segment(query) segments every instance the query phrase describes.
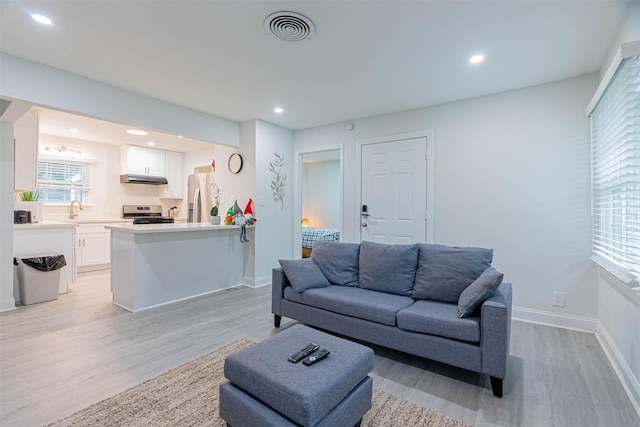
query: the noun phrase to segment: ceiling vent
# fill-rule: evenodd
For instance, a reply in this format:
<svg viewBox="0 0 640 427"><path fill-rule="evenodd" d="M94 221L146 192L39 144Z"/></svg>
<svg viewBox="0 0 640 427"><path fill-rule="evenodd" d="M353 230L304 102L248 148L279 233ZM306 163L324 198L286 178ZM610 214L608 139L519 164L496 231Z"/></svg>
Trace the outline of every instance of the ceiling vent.
<svg viewBox="0 0 640 427"><path fill-rule="evenodd" d="M311 20L304 16L294 12L283 11L274 13L268 16L264 22L264 26L267 33L286 41L301 41L306 39L310 39L315 32L315 26Z"/></svg>

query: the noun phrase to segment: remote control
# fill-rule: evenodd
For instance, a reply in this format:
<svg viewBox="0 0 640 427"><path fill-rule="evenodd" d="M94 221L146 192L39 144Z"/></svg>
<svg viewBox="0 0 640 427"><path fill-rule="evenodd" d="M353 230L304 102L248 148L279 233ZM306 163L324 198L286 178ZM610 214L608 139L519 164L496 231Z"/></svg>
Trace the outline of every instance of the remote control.
<svg viewBox="0 0 640 427"><path fill-rule="evenodd" d="M316 353L306 358L303 362L304 365L309 366L327 357L330 353L327 349L322 349Z"/></svg>
<svg viewBox="0 0 640 427"><path fill-rule="evenodd" d="M319 344L311 343L299 351L295 354L288 358L289 362L296 363L301 360L308 356L314 352L319 348Z"/></svg>

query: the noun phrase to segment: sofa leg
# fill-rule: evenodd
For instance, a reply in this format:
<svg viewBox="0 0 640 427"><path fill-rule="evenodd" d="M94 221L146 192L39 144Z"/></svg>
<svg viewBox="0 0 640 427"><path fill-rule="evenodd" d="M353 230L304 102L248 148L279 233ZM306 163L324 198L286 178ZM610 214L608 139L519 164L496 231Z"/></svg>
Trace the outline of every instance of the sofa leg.
<svg viewBox="0 0 640 427"><path fill-rule="evenodd" d="M278 315L274 315L274 326L277 328L279 328L281 323L281 320L282 316Z"/></svg>
<svg viewBox="0 0 640 427"><path fill-rule="evenodd" d="M498 397L502 397L503 395L503 379L498 378L493 376L490 376L491 383L494 396Z"/></svg>

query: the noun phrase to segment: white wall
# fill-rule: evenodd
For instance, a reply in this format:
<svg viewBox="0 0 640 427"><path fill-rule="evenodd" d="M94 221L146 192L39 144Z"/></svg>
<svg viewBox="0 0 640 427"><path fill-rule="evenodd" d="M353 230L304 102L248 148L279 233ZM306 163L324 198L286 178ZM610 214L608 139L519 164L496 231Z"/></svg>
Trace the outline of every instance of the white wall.
<svg viewBox="0 0 640 427"><path fill-rule="evenodd" d="M179 135L198 140L237 146L239 142L239 123L131 92L58 69L0 52L0 95L9 99L23 100L35 104L117 123L156 130L175 135Z"/></svg>
<svg viewBox="0 0 640 427"><path fill-rule="evenodd" d="M324 161L304 163L302 170L302 217L308 217L310 227L341 228L340 219L340 160L332 160L330 161Z"/></svg>
<svg viewBox="0 0 640 427"><path fill-rule="evenodd" d="M635 0L630 2L626 17L619 31L611 45L607 56L601 65L599 78L602 79L612 59L620 47L621 44L633 41L640 40L640 1Z"/></svg>
<svg viewBox="0 0 640 427"><path fill-rule="evenodd" d="M15 301L13 297L13 200L14 168L14 148L13 123L0 123L0 311L12 310L15 309Z"/></svg>
<svg viewBox="0 0 640 427"><path fill-rule="evenodd" d="M293 185L294 176L293 169L293 132L266 122L255 120L255 142L256 196L255 200L257 222L255 232L256 239L255 258L255 272L257 284L271 283L271 269L280 265L278 259L290 259L294 257L293 250L293 212L294 208ZM286 176L284 206L274 200L270 186L273 178L272 174L269 170L269 163L274 160L274 152L284 157L284 166L282 171Z"/></svg>
<svg viewBox="0 0 640 427"><path fill-rule="evenodd" d="M494 265L514 287L514 305L527 310L577 318L594 328L596 311L596 275L590 260L590 156L589 125L583 111L596 86L596 75L589 76L442 105L355 121L355 129L349 132L340 124L300 131L295 134L296 150L308 150L330 144L344 144L345 178L344 208L345 214L344 241L355 240L354 220L359 202L355 198L355 140L434 129L435 175L435 242L452 245L470 245L494 248ZM552 291L566 292L566 308L552 307Z"/></svg>
<svg viewBox="0 0 640 427"><path fill-rule="evenodd" d="M40 134L40 154L46 146L64 146L68 149L81 151L81 153L73 158L93 160L93 185L91 205L86 205L82 211L78 212L78 219L90 219L121 218L123 204L160 204L164 206L163 213L167 214L168 205L161 202L159 198L159 186L120 183L120 146L76 139L58 137L44 134ZM44 218L48 220L67 220L69 213L69 206L44 206Z"/></svg>

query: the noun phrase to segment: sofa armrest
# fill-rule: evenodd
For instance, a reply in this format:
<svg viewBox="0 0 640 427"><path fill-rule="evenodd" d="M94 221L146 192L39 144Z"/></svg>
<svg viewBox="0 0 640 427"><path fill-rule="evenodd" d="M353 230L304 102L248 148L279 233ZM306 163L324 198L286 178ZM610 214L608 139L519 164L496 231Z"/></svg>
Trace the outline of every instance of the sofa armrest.
<svg viewBox="0 0 640 427"><path fill-rule="evenodd" d="M281 302L284 297L284 289L291 284L284 273L281 268L272 268L272 313L279 316L282 314L281 307Z"/></svg>
<svg viewBox="0 0 640 427"><path fill-rule="evenodd" d="M506 366L509 352L511 325L512 295L512 286L508 283L502 283L493 296L488 299L482 304L481 311L481 336L482 372L497 378L504 379L506 374Z"/></svg>

